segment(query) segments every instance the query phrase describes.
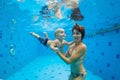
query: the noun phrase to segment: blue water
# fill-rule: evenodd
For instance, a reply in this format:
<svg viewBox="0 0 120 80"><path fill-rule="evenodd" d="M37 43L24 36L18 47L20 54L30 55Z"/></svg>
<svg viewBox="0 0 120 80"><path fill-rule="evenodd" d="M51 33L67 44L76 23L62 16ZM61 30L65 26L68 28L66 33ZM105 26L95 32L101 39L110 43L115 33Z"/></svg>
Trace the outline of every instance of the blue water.
<svg viewBox="0 0 120 80"><path fill-rule="evenodd" d="M66 34L66 38L64 38L68 41L72 41L73 40L72 35L72 29L75 22L85 27L85 33L86 31L85 37L83 40L87 47L87 51L86 56L84 63L85 67L87 71L87 75L86 80L120 80L119 74L120 70L120 0L80 0L79 3L79 8L84 18L83 20L76 21L70 18L72 11L71 9L64 6L61 7L62 13L62 19L57 18L51 10L50 12L49 17L45 17L38 12L42 10L42 7L46 5L47 1L48 0L0 0L0 80L68 80L68 78L70 74L70 65L65 64L53 51L46 47L42 45L41 45L39 41L29 34L29 32L35 32L44 37L43 33L44 31L48 32L48 34L49 38L53 40L55 39L54 35L54 31L58 28L62 28L65 29ZM66 51L68 47L66 45L65 47L65 51Z"/></svg>

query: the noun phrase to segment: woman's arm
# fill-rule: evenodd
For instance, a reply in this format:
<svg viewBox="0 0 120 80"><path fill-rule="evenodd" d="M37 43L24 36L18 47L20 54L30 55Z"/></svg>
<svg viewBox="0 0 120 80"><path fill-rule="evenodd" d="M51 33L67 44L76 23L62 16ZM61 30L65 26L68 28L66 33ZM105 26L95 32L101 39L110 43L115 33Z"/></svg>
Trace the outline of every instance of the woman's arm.
<svg viewBox="0 0 120 80"><path fill-rule="evenodd" d="M83 46L78 49L79 50L74 51L74 54L73 52L70 58L68 58L63 54L59 51L55 51L59 56L62 60L68 64L69 64L75 61L76 60L85 53L86 49L86 48L87 47Z"/></svg>
<svg viewBox="0 0 120 80"><path fill-rule="evenodd" d="M53 41L50 45L50 48L55 51L57 51L58 50L57 45L57 41Z"/></svg>
<svg viewBox="0 0 120 80"><path fill-rule="evenodd" d="M71 56L70 55L69 50L71 49L69 48L66 53L67 54L63 54L67 57Z"/></svg>

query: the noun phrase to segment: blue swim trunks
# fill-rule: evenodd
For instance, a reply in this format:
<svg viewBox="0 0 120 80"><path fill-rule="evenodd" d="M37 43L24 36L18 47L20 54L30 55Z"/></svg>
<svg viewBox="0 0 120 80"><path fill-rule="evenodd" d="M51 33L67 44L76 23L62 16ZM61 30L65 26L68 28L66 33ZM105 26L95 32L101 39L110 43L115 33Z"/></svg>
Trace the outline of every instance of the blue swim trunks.
<svg viewBox="0 0 120 80"><path fill-rule="evenodd" d="M46 38L39 37L38 39L40 42L42 44L47 47L47 41L50 39Z"/></svg>

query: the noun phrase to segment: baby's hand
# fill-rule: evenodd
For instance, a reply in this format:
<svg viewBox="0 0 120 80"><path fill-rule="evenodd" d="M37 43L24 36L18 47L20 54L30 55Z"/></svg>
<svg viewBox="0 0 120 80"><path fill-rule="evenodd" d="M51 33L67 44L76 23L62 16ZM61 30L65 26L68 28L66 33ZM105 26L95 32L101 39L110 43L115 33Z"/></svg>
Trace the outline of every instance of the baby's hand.
<svg viewBox="0 0 120 80"><path fill-rule="evenodd" d="M57 52L59 51L58 48L53 48L54 51Z"/></svg>
<svg viewBox="0 0 120 80"><path fill-rule="evenodd" d="M55 52L56 50L57 52L58 48L53 48Z"/></svg>
<svg viewBox="0 0 120 80"><path fill-rule="evenodd" d="M48 38L48 36L47 32L43 32L46 38Z"/></svg>
<svg viewBox="0 0 120 80"><path fill-rule="evenodd" d="M28 33L31 34L31 35L35 33L33 32Z"/></svg>

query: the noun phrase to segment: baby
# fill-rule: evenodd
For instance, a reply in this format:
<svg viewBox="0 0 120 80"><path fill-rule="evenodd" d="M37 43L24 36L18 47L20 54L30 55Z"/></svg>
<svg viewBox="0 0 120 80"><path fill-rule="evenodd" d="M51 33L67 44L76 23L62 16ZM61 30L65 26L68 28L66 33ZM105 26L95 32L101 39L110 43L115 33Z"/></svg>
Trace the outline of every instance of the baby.
<svg viewBox="0 0 120 80"><path fill-rule="evenodd" d="M33 32L30 32L30 34L38 39L43 45L48 46L52 49L54 50L58 50L58 49L62 52L64 53L63 47L64 45L68 45L69 46L73 44L75 42L68 42L65 40L64 39L66 36L64 29L60 28L58 28L55 32L54 34L56 38L57 39L53 40L48 39L48 34L45 32L44 31L45 37L43 38L37 34Z"/></svg>

